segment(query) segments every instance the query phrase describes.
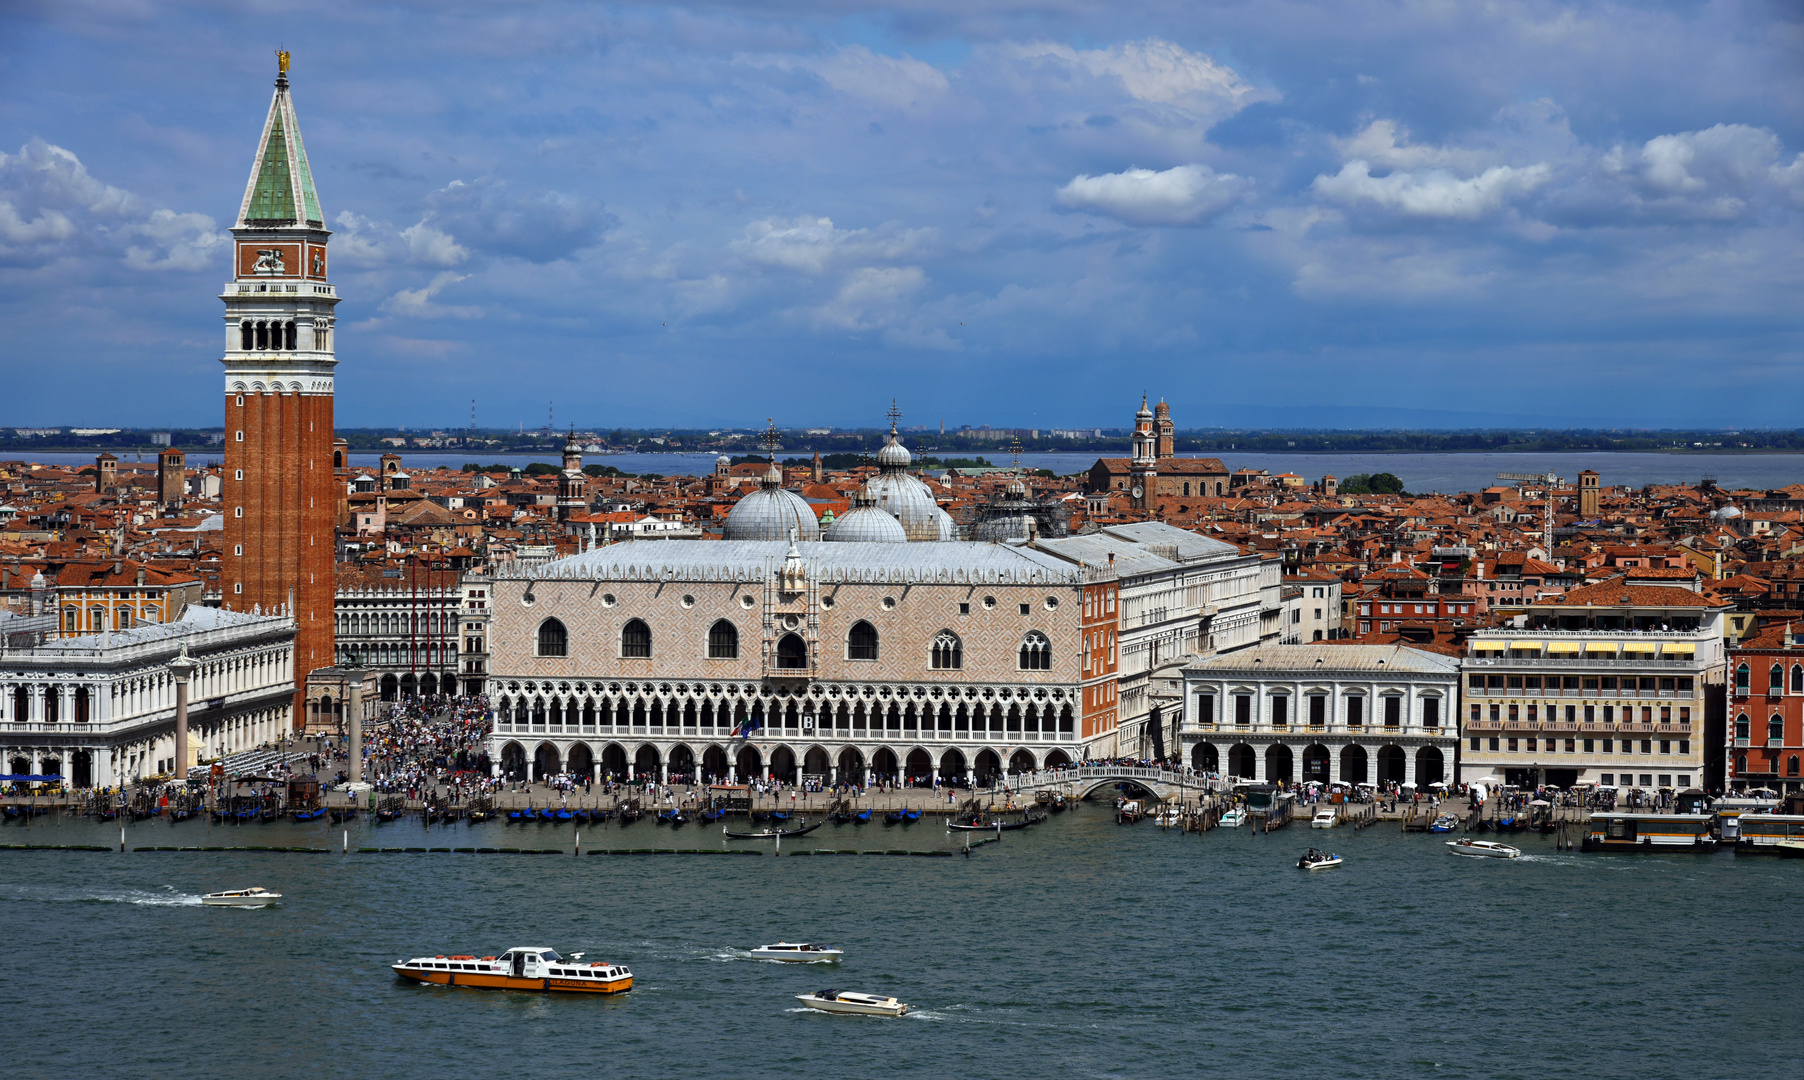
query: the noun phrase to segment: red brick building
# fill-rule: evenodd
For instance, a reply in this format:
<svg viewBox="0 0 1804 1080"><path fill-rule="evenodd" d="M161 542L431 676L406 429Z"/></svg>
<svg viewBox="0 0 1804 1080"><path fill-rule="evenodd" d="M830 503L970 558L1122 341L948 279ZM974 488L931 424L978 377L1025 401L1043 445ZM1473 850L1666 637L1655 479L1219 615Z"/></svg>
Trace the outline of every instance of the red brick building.
<svg viewBox="0 0 1804 1080"><path fill-rule="evenodd" d="M283 52L274 95L233 233L234 273L225 290L225 455L223 485L225 536L221 578L223 607L238 610L280 610L291 604L298 628L294 661L297 723L308 672L334 663L334 515L339 497L333 479L334 309L339 299L327 276L328 235L289 92L287 54Z"/></svg>
<svg viewBox="0 0 1804 1080"><path fill-rule="evenodd" d="M1729 653L1730 702L1727 759L1727 786L1732 789L1769 788L1790 794L1804 790L1804 686L1804 641L1788 625L1766 627Z"/></svg>

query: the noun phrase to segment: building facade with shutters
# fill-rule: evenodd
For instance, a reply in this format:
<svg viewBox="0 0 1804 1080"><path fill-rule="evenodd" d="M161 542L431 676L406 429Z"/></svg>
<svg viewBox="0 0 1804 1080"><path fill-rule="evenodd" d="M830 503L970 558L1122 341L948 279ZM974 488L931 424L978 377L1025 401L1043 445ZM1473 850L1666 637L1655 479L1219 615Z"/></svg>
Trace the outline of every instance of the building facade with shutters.
<svg viewBox="0 0 1804 1080"><path fill-rule="evenodd" d="M1508 626L1476 633L1466 644L1461 781L1525 787L1589 784L1648 789L1693 787L1704 783L1706 713L1712 693L1720 694L1725 672L1723 613L1730 605L1681 587L1629 583L1621 577L1503 611Z"/></svg>

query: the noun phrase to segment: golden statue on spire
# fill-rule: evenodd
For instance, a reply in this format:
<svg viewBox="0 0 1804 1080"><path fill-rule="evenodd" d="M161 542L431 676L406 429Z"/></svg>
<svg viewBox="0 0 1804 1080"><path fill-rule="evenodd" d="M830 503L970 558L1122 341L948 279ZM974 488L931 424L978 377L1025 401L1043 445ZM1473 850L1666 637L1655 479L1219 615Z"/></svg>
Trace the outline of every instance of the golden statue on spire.
<svg viewBox="0 0 1804 1080"><path fill-rule="evenodd" d="M285 75L289 72L290 55L288 51L284 50L278 50L279 74Z"/></svg>

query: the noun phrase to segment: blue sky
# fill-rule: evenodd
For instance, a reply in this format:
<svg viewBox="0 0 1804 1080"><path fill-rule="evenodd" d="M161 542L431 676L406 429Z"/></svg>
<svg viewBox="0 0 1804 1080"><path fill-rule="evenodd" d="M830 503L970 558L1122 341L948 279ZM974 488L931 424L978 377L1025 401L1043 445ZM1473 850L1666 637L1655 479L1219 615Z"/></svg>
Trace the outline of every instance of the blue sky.
<svg viewBox="0 0 1804 1080"><path fill-rule="evenodd" d="M340 304L338 423L461 426L539 426L554 399L558 421L587 426L877 424L894 396L911 424L1126 425L1142 390L1171 401L1178 424L1804 426L1804 15L1790 3L1145 2L601 5L436 1L331 5L26 0L0 8L0 424L217 424L227 238L271 92L276 47L292 51L294 97L332 237Z"/></svg>

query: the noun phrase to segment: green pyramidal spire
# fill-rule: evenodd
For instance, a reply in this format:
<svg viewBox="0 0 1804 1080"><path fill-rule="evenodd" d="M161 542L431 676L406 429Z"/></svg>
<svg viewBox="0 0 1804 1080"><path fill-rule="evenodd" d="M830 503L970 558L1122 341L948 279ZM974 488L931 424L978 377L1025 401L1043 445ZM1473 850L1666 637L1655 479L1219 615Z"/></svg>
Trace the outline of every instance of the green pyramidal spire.
<svg viewBox="0 0 1804 1080"><path fill-rule="evenodd" d="M275 91L237 223L240 228L310 226L323 229L324 222L288 87L286 54L284 53Z"/></svg>

